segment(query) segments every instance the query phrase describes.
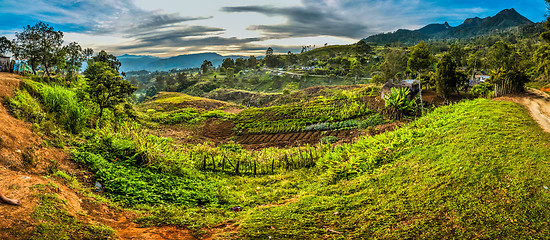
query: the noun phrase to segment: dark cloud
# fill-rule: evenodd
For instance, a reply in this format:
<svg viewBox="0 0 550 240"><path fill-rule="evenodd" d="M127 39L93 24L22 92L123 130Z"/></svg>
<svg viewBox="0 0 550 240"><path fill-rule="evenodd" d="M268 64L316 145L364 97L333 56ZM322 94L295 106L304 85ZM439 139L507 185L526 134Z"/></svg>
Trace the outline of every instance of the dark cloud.
<svg viewBox="0 0 550 240"><path fill-rule="evenodd" d="M319 35L340 37L359 38L363 37L367 31L367 26L344 17L337 12L328 8L322 8L309 5L306 7L287 7L281 8L269 6L253 6L225 7L220 10L226 12L253 12L263 14L269 16L282 16L287 18L287 22L282 24L272 25L252 25L247 30L257 30L261 31L267 36L274 38L303 37L321 36Z"/></svg>
<svg viewBox="0 0 550 240"><path fill-rule="evenodd" d="M158 35L154 38L163 39L162 41L157 41L146 39L147 38L137 40L137 43L129 45L117 47L121 50L138 49L154 47L173 48L188 48L193 47L197 48L208 47L214 47L221 46L222 51L224 47L231 47L237 45L242 45L248 43L260 41L263 39L259 38L239 38L233 37L225 38L227 37L214 36L199 38L178 38L170 37L171 33L166 33L170 36L164 36Z"/></svg>

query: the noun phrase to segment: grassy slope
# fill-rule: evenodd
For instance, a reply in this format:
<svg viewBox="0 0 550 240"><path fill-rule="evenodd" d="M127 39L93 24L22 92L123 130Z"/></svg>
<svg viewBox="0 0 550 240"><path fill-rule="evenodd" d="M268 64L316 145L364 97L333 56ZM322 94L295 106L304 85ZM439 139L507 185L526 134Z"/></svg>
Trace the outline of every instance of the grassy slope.
<svg viewBox="0 0 550 240"><path fill-rule="evenodd" d="M550 135L542 131L518 104L485 100L476 100L439 109L409 126L388 134L362 140L340 151L349 155L349 162L367 160L369 151L382 145L386 164L350 179L333 181L331 176L312 173L309 178L299 177L291 186L286 186L286 192L293 188L299 198L288 204L253 209L244 213L240 237L254 239L271 237L275 239L354 238L374 237L395 239L414 238L523 238L548 236L550 211L548 209L550 192L546 187L550 187ZM259 195L275 191L272 187L262 186ZM336 158L335 153L326 158ZM301 174L288 174L292 177ZM250 180L257 184L258 180Z"/></svg>

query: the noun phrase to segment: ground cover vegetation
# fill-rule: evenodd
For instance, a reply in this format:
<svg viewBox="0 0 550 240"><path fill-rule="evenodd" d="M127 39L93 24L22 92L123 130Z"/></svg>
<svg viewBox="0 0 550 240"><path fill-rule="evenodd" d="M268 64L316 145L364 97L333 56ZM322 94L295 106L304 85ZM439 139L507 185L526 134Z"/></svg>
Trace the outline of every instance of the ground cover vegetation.
<svg viewBox="0 0 550 240"><path fill-rule="evenodd" d="M103 51L94 56L91 50L79 50L81 62L89 60L83 76L75 75L74 67L64 68L70 53L55 63L51 56L62 50L62 33L42 23L35 26L29 27L13 41L11 50L17 58L27 59L35 72L44 71L43 77L29 74L13 97L8 100L10 111L19 118L33 123L33 130L50 137L60 147L68 147L75 162L85 165L101 185L101 191L111 202L141 212L138 222L144 225L174 225L190 228L200 237L204 235L203 229L221 224L239 229L216 236L222 238L258 239L375 238L543 238L548 235L548 196L550 139L518 104L484 99L468 100L422 111L423 103L417 98L409 99L407 90L395 89L382 100L384 107L377 107L367 99L380 98L379 86L372 85L342 86L313 91L315 85L354 85L374 80L417 78L425 90L435 89L441 99L447 99L456 92L486 97L520 91L527 85L539 88L548 83L544 55L548 44L522 32L509 32L457 42L423 42L413 46L370 46L363 41L347 46L304 47L302 54L275 55L269 48L264 59L229 59L216 69L206 60L201 68L152 73L146 72L120 73L116 57ZM325 138L323 143L284 148L265 148L261 150L247 150L235 142L176 145L173 139L151 134L150 130L160 125L195 125L212 118L235 122L237 134L277 133L372 128L390 121L406 120L408 124L393 131L374 136L365 136L350 144L333 144L333 139ZM43 203L36 210L35 217L51 237L82 238L99 234L111 235L113 230L100 225L87 225L67 216L65 207L54 195L38 189ZM208 102L197 96L228 89L277 93L276 98L235 113L222 112L229 103L209 102L198 108L193 101ZM48 56L27 55L27 34L52 35L55 42L45 47ZM464 76L491 73L488 82L470 89L465 83ZM146 102L136 108L133 102L138 98ZM65 225L77 225L68 230Z"/></svg>

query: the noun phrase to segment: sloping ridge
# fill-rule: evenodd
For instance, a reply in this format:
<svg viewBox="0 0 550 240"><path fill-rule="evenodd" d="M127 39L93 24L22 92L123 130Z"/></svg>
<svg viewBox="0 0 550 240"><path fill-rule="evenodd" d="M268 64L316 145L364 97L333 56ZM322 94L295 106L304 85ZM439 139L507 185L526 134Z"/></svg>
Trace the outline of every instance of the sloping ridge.
<svg viewBox="0 0 550 240"><path fill-rule="evenodd" d="M508 28L529 24L533 24L533 22L520 14L513 8L509 9L505 9L494 16L483 18L476 17L466 19L461 25L454 27L450 26L446 21L444 24L430 24L422 28L415 30L400 29L392 33L383 33L370 36L363 40L367 42L379 43L404 42L414 42L423 40L434 39L461 38L466 38L489 33L496 30L504 30Z"/></svg>

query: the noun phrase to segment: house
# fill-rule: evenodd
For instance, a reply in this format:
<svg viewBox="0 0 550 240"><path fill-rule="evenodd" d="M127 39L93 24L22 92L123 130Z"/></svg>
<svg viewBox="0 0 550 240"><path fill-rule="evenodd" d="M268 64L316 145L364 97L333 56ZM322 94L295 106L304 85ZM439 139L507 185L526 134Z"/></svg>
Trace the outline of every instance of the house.
<svg viewBox="0 0 550 240"><path fill-rule="evenodd" d="M0 72L9 72L10 70L11 63L10 62L10 58L8 57L0 56Z"/></svg>
<svg viewBox="0 0 550 240"><path fill-rule="evenodd" d="M408 100L410 100L419 92L420 88L420 87L417 81L413 79L408 79L395 83L391 80L384 84L380 90L382 98L384 98L387 94L391 93L391 89L394 88L406 88L410 89L410 93L407 97Z"/></svg>
<svg viewBox="0 0 550 240"><path fill-rule="evenodd" d="M490 79L490 76L486 75L475 75L473 79L469 80L469 86L474 86L485 82Z"/></svg>

